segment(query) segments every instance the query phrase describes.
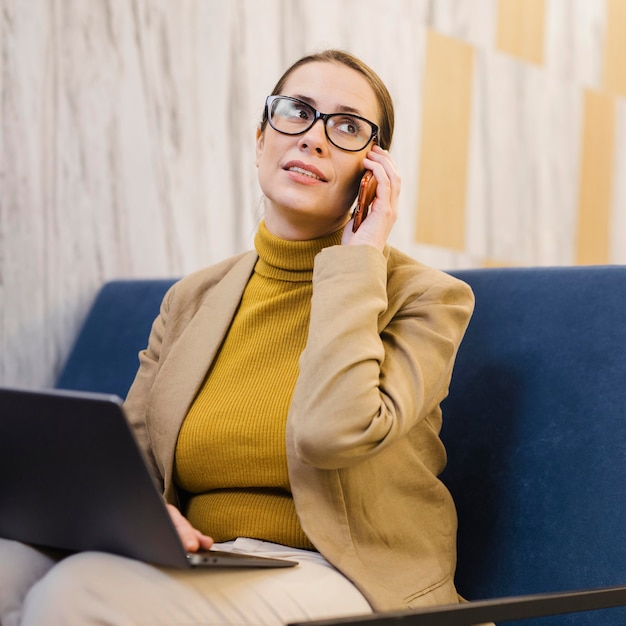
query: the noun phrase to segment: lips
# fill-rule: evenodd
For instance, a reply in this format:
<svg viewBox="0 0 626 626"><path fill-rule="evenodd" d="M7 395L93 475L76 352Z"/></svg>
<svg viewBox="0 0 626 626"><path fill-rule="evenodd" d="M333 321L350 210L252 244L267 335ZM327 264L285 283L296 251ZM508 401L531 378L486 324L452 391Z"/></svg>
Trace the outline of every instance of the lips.
<svg viewBox="0 0 626 626"><path fill-rule="evenodd" d="M326 183L326 179L323 175L320 170L311 165L298 161L289 161L283 168L284 170L294 172Z"/></svg>
<svg viewBox="0 0 626 626"><path fill-rule="evenodd" d="M319 176L316 175L312 172L306 170L306 169L296 167L292 167L287 170L290 171L297 172L308 176L316 179L321 180Z"/></svg>

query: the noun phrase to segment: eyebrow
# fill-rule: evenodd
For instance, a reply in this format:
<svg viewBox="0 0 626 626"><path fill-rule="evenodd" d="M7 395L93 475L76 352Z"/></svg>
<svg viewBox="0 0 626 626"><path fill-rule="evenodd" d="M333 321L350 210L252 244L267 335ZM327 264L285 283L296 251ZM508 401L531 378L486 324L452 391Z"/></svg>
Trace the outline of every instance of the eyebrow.
<svg viewBox="0 0 626 626"><path fill-rule="evenodd" d="M344 105L339 105L336 112L351 113L356 115L363 116L362 112L356 108ZM317 104L315 99L302 95L297 94L291 97L293 97L302 101L317 109Z"/></svg>

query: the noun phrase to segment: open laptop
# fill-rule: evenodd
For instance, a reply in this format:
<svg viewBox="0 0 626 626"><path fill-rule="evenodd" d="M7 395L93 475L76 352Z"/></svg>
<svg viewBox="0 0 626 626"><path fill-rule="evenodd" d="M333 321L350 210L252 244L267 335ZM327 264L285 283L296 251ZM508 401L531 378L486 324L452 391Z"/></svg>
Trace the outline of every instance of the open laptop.
<svg viewBox="0 0 626 626"><path fill-rule="evenodd" d="M110 552L161 565L180 568L197 566L246 567L289 567L297 565L297 561L214 550L191 553L186 552L172 523L164 501L155 485L123 411L121 398L113 395L67 391L0 388L0 537L18 540L22 542L74 552L93 550Z"/></svg>

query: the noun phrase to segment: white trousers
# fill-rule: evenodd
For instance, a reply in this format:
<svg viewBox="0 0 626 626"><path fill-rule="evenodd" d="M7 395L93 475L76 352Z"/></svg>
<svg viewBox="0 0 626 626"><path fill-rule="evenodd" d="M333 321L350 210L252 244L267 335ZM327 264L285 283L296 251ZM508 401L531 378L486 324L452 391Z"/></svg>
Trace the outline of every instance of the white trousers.
<svg viewBox="0 0 626 626"><path fill-rule="evenodd" d="M115 555L96 552L78 553L61 560L20 543L0 538L0 626L87 626L94 625L125 626L168 626L281 625L292 622L372 613L370 606L354 585L317 553L243 538L218 546L223 549L235 549L267 556L294 558L300 562L297 567L274 569L228 568L181 570L159 567Z"/></svg>

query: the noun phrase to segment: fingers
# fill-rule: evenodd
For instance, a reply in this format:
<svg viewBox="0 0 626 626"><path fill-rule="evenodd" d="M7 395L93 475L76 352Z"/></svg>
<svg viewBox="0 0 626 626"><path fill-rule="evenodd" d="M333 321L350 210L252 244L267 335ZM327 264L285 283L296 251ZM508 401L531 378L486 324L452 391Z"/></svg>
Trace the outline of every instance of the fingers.
<svg viewBox="0 0 626 626"><path fill-rule="evenodd" d="M352 245L369 244L383 250L391 230L397 219L398 207L398 199L400 191L401 181L394 162L389 152L375 145L363 161L363 165L374 173L377 183L376 195L368 214L355 234L351 232L351 222L344 230L342 241L343 245Z"/></svg>
<svg viewBox="0 0 626 626"><path fill-rule="evenodd" d="M209 549L214 543L212 538L195 529L176 507L167 503L167 508L173 523L177 531L183 545L187 551L195 552L200 549Z"/></svg>
<svg viewBox="0 0 626 626"><path fill-rule="evenodd" d="M389 192L389 201L393 208L397 210L397 200L400 192L401 182L401 178L397 171L395 164L389 152L381 148L375 144L372 149L368 154L366 158L370 165L373 172L377 179L378 183L381 187L381 191L386 190Z"/></svg>

